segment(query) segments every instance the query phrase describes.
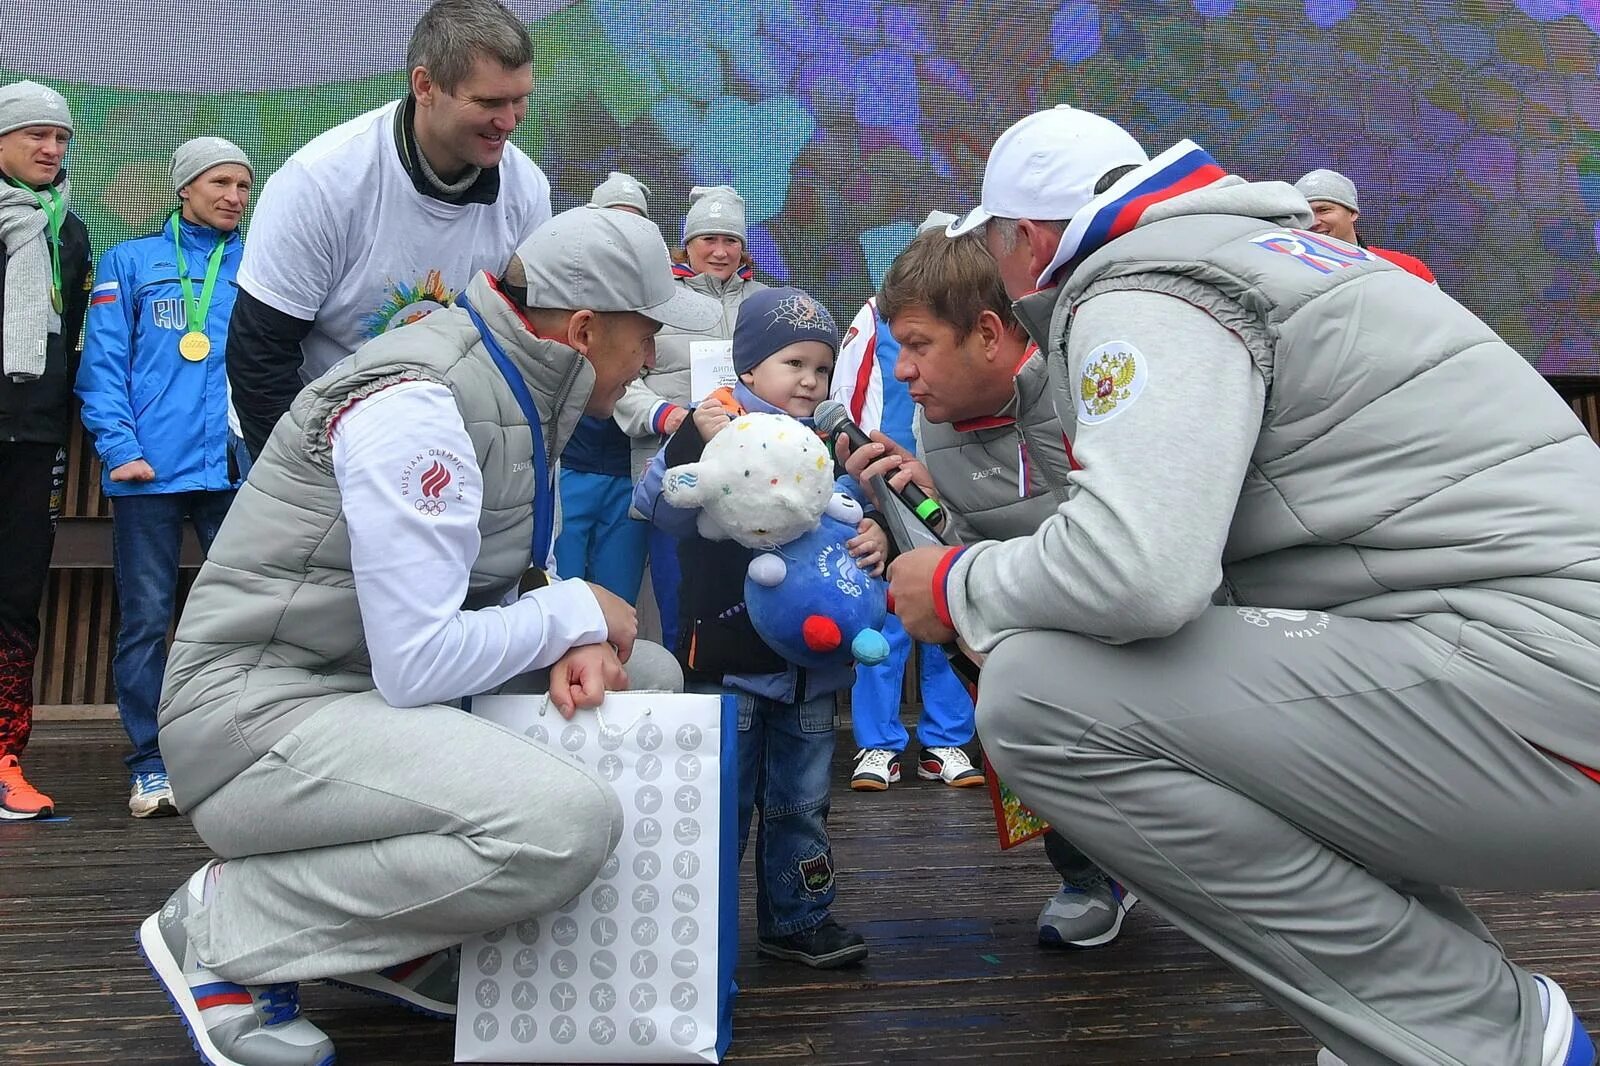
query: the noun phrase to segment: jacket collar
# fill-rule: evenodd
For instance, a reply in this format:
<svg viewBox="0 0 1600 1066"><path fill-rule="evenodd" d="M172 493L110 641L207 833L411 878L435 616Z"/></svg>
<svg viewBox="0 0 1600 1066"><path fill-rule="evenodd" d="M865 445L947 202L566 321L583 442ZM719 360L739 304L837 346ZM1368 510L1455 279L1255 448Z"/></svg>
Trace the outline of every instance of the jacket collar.
<svg viewBox="0 0 1600 1066"><path fill-rule="evenodd" d="M456 205L473 204L493 204L497 201L500 185L499 165L483 169L476 181L455 198L448 196L434 186L422 172L415 135L415 99L409 93L396 109L393 127L394 140L400 160L416 191L423 195L442 202Z"/></svg>
<svg viewBox="0 0 1600 1066"><path fill-rule="evenodd" d="M1022 356L1013 373L1013 393L1003 408L994 415L953 422L951 427L963 433L1006 427L1015 424L1044 395L1048 371L1040 349L1036 344L1030 343L1026 347Z"/></svg>

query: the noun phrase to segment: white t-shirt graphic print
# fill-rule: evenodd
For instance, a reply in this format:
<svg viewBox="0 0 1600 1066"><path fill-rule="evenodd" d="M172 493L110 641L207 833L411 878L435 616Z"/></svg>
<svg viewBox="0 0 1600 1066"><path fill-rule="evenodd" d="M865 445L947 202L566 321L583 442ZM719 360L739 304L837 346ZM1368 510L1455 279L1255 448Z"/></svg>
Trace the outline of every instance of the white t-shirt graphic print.
<svg viewBox="0 0 1600 1066"><path fill-rule="evenodd" d="M396 101L322 133L290 157L266 183L256 207L238 279L241 287L266 305L315 325L302 343L304 381L311 381L372 337L418 319L450 301L480 269L499 275L520 241L551 216L548 178L523 152L508 143L499 167L500 187L495 203L449 204L418 192L400 159L394 133Z"/></svg>

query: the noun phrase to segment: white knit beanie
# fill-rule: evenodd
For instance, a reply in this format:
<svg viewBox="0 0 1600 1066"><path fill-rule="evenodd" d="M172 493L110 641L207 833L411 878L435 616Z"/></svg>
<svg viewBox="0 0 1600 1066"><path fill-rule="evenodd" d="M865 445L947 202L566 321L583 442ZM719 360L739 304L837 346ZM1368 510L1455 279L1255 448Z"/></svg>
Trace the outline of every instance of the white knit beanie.
<svg viewBox="0 0 1600 1066"><path fill-rule="evenodd" d="M707 187L697 186L691 189L690 196L691 204L684 221L683 239L685 244L697 236L716 234L735 237L743 243L746 239L745 202L733 187L725 185Z"/></svg>

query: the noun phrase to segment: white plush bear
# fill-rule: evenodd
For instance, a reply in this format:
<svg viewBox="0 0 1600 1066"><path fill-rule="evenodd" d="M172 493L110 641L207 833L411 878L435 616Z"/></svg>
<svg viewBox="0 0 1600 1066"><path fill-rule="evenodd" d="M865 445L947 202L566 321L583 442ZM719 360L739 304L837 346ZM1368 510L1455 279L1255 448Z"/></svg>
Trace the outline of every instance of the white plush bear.
<svg viewBox="0 0 1600 1066"><path fill-rule="evenodd" d="M833 462L825 446L815 433L789 416L757 413L737 417L707 443L699 462L670 469L663 478L662 495L666 502L681 509L699 508L698 531L706 539L733 540L752 549L771 549L790 542L816 528L834 493Z"/></svg>

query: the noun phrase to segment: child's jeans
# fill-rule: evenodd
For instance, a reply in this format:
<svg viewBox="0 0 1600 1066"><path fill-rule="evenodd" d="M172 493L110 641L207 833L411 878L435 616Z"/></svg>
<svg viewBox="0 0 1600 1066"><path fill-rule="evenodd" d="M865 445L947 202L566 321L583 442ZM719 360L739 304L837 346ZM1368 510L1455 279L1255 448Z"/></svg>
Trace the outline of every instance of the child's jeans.
<svg viewBox="0 0 1600 1066"><path fill-rule="evenodd" d="M827 919L835 894L834 871L826 822L829 810L830 764L835 742L834 718L835 696L831 693L800 703L783 703L730 690L738 710L739 780L739 851L741 863L750 833L753 812L760 811L761 825L756 834L757 933L761 939L779 938L814 928Z"/></svg>

